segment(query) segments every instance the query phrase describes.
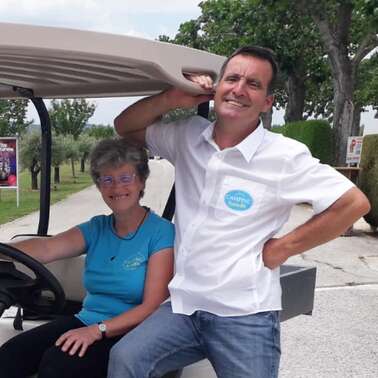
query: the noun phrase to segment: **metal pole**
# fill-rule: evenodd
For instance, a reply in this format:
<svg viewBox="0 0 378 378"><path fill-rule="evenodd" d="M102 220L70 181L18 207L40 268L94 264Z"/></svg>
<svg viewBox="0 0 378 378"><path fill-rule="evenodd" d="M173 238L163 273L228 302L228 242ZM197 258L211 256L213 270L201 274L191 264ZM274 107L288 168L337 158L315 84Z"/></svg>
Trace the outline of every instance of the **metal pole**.
<svg viewBox="0 0 378 378"><path fill-rule="evenodd" d="M32 96L29 98L33 103L39 115L41 127L41 161L40 184L40 215L37 235L43 236L47 235L48 227L49 223L50 203L51 168L51 146L52 142L51 137L51 126L48 112L42 98Z"/></svg>
<svg viewBox="0 0 378 378"><path fill-rule="evenodd" d="M16 192L17 206L18 209L19 205L19 194L20 184L19 167L19 163L20 165L19 158L19 142L18 144L19 138L17 134L16 143L16 169L17 185Z"/></svg>

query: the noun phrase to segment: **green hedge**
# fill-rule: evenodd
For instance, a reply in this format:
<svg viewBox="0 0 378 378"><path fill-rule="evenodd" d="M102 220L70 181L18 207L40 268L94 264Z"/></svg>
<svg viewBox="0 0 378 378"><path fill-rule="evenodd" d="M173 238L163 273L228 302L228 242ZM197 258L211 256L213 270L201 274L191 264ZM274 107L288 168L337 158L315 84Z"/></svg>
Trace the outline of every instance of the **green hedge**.
<svg viewBox="0 0 378 378"><path fill-rule="evenodd" d="M368 214L364 216L365 220L373 227L378 227L378 135L365 135L363 141L363 146L361 154L359 181L359 187L369 199L371 206L371 210Z"/></svg>
<svg viewBox="0 0 378 378"><path fill-rule="evenodd" d="M281 127L276 127L272 128L272 132L280 133L287 137L295 139L305 144L309 149L314 157L318 158L323 163L333 165L334 160L333 141L333 133L330 124L324 120L307 120L305 121L300 121L288 123Z"/></svg>

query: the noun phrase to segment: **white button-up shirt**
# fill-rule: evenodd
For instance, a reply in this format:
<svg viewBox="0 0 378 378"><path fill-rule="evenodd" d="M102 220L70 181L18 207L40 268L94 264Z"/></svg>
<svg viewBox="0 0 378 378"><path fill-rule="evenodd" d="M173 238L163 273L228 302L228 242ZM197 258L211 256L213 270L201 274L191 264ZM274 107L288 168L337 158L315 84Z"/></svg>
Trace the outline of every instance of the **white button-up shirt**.
<svg viewBox="0 0 378 378"><path fill-rule="evenodd" d="M177 313L190 314L197 310L203 310L222 316L236 316L281 309L281 294L279 268L272 270L264 266L262 256L263 244L275 235L288 219L291 209L296 203L311 203L316 214L326 209L354 184L329 166L321 164L310 153L306 146L294 140L267 131L261 126L235 147L220 150L213 139L213 124L201 117L195 116L188 119L168 124L158 122L147 129L146 138L147 146L153 154L166 158L175 166L176 198L175 224L176 228L175 253L175 275L169 285L173 311Z"/></svg>

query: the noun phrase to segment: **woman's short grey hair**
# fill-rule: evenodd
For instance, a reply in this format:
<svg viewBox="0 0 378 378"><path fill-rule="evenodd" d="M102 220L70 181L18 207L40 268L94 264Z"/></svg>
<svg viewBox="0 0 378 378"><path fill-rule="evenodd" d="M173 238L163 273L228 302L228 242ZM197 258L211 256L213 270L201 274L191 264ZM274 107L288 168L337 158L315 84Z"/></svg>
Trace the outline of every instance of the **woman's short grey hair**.
<svg viewBox="0 0 378 378"><path fill-rule="evenodd" d="M118 167L125 164L129 164L134 167L137 175L142 182L145 182L148 177L150 172L148 164L148 157L146 149L143 148L119 138L103 139L92 149L90 156L90 174L95 184L97 185L97 181L100 176L101 170L112 167Z"/></svg>

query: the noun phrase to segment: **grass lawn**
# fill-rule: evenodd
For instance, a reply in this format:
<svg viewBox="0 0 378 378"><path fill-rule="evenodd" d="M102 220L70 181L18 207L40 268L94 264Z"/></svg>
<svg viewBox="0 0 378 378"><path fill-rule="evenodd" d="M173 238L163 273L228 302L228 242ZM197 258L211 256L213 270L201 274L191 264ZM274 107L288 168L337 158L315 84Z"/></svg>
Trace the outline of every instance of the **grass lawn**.
<svg viewBox="0 0 378 378"><path fill-rule="evenodd" d="M16 189L0 189L0 224L6 223L13 220L28 214L36 210L39 210L39 191L31 190L31 176L29 171L25 170L20 173L19 178L20 191L19 194L19 207L17 208ZM76 167L76 179L72 178L71 165L64 165L60 167L61 182L56 188L52 182L51 189L51 204L59 201L74 193L83 189L91 185L92 181L88 172L80 173L78 167Z"/></svg>

